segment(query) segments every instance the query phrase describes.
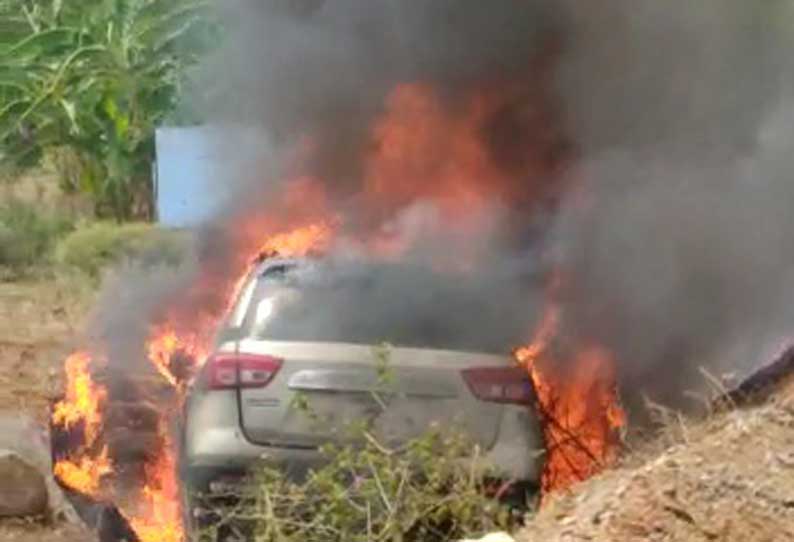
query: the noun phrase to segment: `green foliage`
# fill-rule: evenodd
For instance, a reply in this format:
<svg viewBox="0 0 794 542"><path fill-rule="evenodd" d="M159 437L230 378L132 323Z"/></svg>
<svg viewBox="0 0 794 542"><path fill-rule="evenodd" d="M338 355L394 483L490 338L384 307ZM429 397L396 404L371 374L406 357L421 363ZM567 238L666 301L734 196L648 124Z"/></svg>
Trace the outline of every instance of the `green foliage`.
<svg viewBox="0 0 794 542"><path fill-rule="evenodd" d="M446 434L437 428L431 428L426 435L413 440L397 450L388 450L369 435L361 445L342 447L327 446L323 452L329 460L325 466L310 473L306 480L299 482L289 479L282 470L264 464L255 470L252 483L242 494L241 500L228 509L220 512L220 521L200 533L199 541L214 541L224 529L235 528L253 535L252 539L263 542L368 542L372 541L435 542L454 540L497 530L509 530L519 525L522 517L512 509L487 495L489 473L478 465L477 448L462 436Z"/></svg>
<svg viewBox="0 0 794 542"><path fill-rule="evenodd" d="M176 109L187 70L217 37L217 29L210 19L206 0L84 0L76 3L59 0L0 0L0 158L20 168L37 164L47 150L58 149L68 154L70 168L63 175L65 189L87 192L95 198L98 215L120 219L151 215L151 166L154 153L154 129Z"/></svg>
<svg viewBox="0 0 794 542"><path fill-rule="evenodd" d="M30 272L34 268L50 262L53 248L59 239L72 230L73 226L69 220L56 216L49 216L39 212L32 206L21 202L13 201L0 207L0 277L8 279L19 278Z"/></svg>
<svg viewBox="0 0 794 542"><path fill-rule="evenodd" d="M454 428L431 427L421 436L393 449L388 448L378 440L366 423L353 423L341 444L328 444L321 451L325 458L322 466L299 481L265 459L253 469L248 485L240 493L222 496L221 501L197 493L194 497L203 509L214 509L217 521L197 534L200 542L214 542L231 533L262 542L373 542L377 541L412 542L445 542L498 530L510 530L520 525L524 518L520 510L498 501L492 496L500 474L481 461L479 447ZM378 383L371 396L386 410L395 376L390 364L390 346L386 344L374 348L373 354ZM297 394L291 405L315 421L324 423L311 408L311 400L304 394Z"/></svg>
<svg viewBox="0 0 794 542"><path fill-rule="evenodd" d="M114 223L100 222L76 230L61 240L56 249L56 261L60 264L75 268L92 277L99 278L104 269L125 259L133 259L151 265L177 265L186 257L188 245L185 235L179 232L164 230L150 224L140 223L131 223L120 225Z"/></svg>

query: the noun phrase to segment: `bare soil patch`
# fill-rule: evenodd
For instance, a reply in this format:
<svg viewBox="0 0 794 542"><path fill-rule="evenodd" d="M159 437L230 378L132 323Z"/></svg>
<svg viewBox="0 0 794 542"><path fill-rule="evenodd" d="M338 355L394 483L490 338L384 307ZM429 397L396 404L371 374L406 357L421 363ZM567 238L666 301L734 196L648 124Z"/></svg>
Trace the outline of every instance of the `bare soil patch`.
<svg viewBox="0 0 794 542"><path fill-rule="evenodd" d="M576 488L575 492L550 503L516 538L518 542L561 541L670 541L780 542L794 540L794 396L784 388L764 404L746 409L735 409L696 423L682 422L680 442L641 462L617 468Z"/></svg>
<svg viewBox="0 0 794 542"><path fill-rule="evenodd" d="M5 520L0 523L0 541L7 542L91 542L96 539L95 535L79 525L71 525L63 523L51 524L40 522L20 520Z"/></svg>
<svg viewBox="0 0 794 542"><path fill-rule="evenodd" d="M42 280L19 283L0 283L0 410L19 410L38 419L46 418L48 402L61 389L63 360L72 345L76 333L80 330L90 303L90 295L82 287L68 281Z"/></svg>

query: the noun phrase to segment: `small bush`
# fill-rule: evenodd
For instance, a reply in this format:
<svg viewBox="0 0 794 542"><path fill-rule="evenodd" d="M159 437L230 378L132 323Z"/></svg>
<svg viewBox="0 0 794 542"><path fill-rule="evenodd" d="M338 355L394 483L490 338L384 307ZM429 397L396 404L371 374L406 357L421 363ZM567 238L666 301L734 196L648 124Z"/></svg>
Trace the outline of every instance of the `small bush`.
<svg viewBox="0 0 794 542"><path fill-rule="evenodd" d="M125 259L142 260L145 265L178 265L185 257L188 245L185 235L178 232L168 231L151 224L142 223L120 224L100 222L78 229L63 239L57 247L56 256L59 263L76 268L93 277L99 277L103 269Z"/></svg>
<svg viewBox="0 0 794 542"><path fill-rule="evenodd" d="M302 480L296 479L280 466L268 463L266 458L253 468L248 482L241 490L222 495L191 494L190 500L201 509L212 511L213 523L189 539L201 542L214 542L231 537L267 542L447 542L499 530L511 530L523 523L528 505L528 495L511 507L494 497L506 487L498 482L500 473L482 461L479 447L452 425L443 430L437 425L430 426L422 435L392 449L378 441L368 420L348 424L341 435L341 443L323 446L324 466L312 471ZM378 385L369 395L384 410L390 408L395 375L390 364L390 345L384 344L373 348L374 368ZM298 393L290 405L318 424L332 423L315 411L308 396Z"/></svg>
<svg viewBox="0 0 794 542"><path fill-rule="evenodd" d="M73 229L73 224L63 217L49 216L36 210L32 205L21 202L12 201L0 207L0 261L1 275L7 278L18 278L34 268L51 262L53 249L56 243Z"/></svg>
<svg viewBox="0 0 794 542"><path fill-rule="evenodd" d="M214 542L230 532L261 542L365 542L378 541L425 542L447 542L494 531L511 530L520 525L524 518L523 513L493 498L495 473L484 468L478 460L477 449L464 436L447 434L433 427L424 435L395 450L387 449L370 435L361 444L342 447L326 446L323 451L328 461L325 466L311 472L303 482L291 480L283 470L264 463L254 470L252 481L233 504L221 509L208 503L207 497L197 496L203 508L214 508L216 517L213 525L202 530L196 539L202 542Z"/></svg>

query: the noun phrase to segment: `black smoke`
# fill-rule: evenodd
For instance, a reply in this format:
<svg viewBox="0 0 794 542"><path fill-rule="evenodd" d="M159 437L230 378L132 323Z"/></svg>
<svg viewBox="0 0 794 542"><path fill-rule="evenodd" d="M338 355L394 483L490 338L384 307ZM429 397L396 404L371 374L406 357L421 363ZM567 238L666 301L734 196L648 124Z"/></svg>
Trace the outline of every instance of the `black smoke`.
<svg viewBox="0 0 794 542"><path fill-rule="evenodd" d="M619 355L622 376L630 385L666 402L680 402L683 391L700 391L706 386L701 367L716 376L731 372L740 375L769 360L792 338L794 255L789 248L794 229L790 204L794 197L791 163L794 139L793 62L789 53L794 40L790 2L656 2L641 0L600 5L571 2L573 19L567 51L559 65L558 82L569 125L581 153L576 166L586 201L571 199L558 221L557 240L565 250L566 266L572 274L566 315L578 334L596 337Z"/></svg>
<svg viewBox="0 0 794 542"><path fill-rule="evenodd" d="M706 386L697 369L744 372L770 355L791 336L794 257L789 241L794 235L794 189L790 169L794 138L792 105L794 18L789 2L623 0L607 3L556 0L272 1L236 0L222 3L227 28L224 46L203 65L198 105L229 131L223 154L237 173L217 178L234 203L201 233L198 270L215 269L221 277L235 251L238 217L272 212L289 179L303 174L322 181L335 207L363 231L386 225L407 232L418 244L406 263L444 266L475 245L475 260L466 262L485 296L505 301L509 313L538 319L543 291L524 297L526 269L545 266L550 258L565 272L565 336L574 342L601 343L615 353L626 385L678 405L685 390ZM421 83L430 86L453 113L484 85L509 88L511 99L482 123L478 134L490 157L525 197L493 202L494 213L484 234L471 238L445 223L427 201L411 201L373 219L355 200L361 189L373 122L383 114L387 96L398 84ZM447 318L449 304L401 303L404 318ZM389 287L422 292L408 272L393 280ZM262 134L253 156L234 140L254 133ZM191 277L167 297L169 305L187 302L179 297L192 287ZM486 331L498 323L472 317L466 325Z"/></svg>

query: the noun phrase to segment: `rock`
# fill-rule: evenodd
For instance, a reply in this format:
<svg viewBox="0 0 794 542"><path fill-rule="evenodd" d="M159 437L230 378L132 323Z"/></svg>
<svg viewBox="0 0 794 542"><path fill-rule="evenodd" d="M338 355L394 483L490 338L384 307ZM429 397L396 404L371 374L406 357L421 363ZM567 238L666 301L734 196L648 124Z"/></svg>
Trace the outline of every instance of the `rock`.
<svg viewBox="0 0 794 542"><path fill-rule="evenodd" d="M45 478L35 467L10 450L0 450L0 492L0 517L18 517L44 515L48 509L48 493Z"/></svg>
<svg viewBox="0 0 794 542"><path fill-rule="evenodd" d="M515 542L512 536L504 532L498 532L489 534L479 539L470 539L462 540L459 542Z"/></svg>
<svg viewBox="0 0 794 542"><path fill-rule="evenodd" d="M67 501L53 477L49 436L48 432L31 419L16 413L0 413L0 516L24 516L45 514L51 517L77 521L77 515Z"/></svg>

